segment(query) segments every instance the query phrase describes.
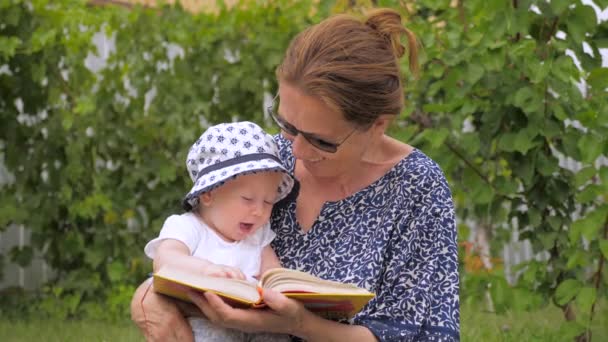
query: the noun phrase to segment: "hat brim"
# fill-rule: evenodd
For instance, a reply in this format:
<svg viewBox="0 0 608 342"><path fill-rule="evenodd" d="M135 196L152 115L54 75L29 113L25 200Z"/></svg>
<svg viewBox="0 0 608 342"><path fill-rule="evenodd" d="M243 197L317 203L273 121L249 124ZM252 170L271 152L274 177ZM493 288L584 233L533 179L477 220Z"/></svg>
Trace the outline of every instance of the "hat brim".
<svg viewBox="0 0 608 342"><path fill-rule="evenodd" d="M189 211L198 206L199 196L214 189L219 187L228 181L232 180L238 176L263 172L281 172L284 174L278 189L277 202L286 197L291 191L294 185L294 178L285 168L282 164L272 159L259 159L231 165L227 167L212 171L203 175L199 176L192 188L185 197L182 203L185 210Z"/></svg>

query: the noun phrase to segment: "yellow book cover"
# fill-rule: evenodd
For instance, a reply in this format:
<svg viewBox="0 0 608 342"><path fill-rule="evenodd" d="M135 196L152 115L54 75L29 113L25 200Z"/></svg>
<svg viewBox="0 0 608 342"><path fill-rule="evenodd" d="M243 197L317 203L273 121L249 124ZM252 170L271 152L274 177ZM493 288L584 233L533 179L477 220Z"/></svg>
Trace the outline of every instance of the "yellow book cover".
<svg viewBox="0 0 608 342"><path fill-rule="evenodd" d="M229 304L236 307L263 307L263 289L271 289L302 302L311 311L328 318L335 319L352 317L357 313L374 297L373 293L354 285L321 279L304 272L281 268L270 269L263 274L257 284L241 280L198 275L173 267L164 267L154 274L154 291L186 301L190 301L186 293L189 289L203 292L208 291L215 293L220 296Z"/></svg>

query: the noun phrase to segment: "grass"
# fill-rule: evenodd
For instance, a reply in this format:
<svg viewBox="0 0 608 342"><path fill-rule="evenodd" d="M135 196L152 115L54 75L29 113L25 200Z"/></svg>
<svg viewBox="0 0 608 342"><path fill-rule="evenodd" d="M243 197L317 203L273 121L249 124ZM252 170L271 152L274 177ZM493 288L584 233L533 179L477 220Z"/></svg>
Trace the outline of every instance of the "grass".
<svg viewBox="0 0 608 342"><path fill-rule="evenodd" d="M481 311L478 307L465 306L461 307L461 341L494 341L498 342L517 341L564 341L573 342L572 338L567 337L567 333L564 329L565 320L560 309L554 306L547 307L537 311L527 312L509 312L499 315ZM608 302L603 301L596 308L594 318L591 325L592 341L608 341Z"/></svg>
<svg viewBox="0 0 608 342"><path fill-rule="evenodd" d="M478 307L463 306L461 312L461 341L573 341L564 336L564 332L560 328L564 322L560 310L554 307L550 307L534 312L509 312L505 314L498 315L481 311ZM70 321L50 320L12 321L0 318L0 334L2 342L9 342L46 341L50 342L111 341L140 342L144 340L132 323L127 320L119 323L97 322L89 320L74 320ZM597 309L592 326L593 341L608 341L608 304L605 300Z"/></svg>
<svg viewBox="0 0 608 342"><path fill-rule="evenodd" d="M123 341L136 342L143 342L144 338L140 334L136 327L129 321L119 323L97 322L89 320L73 320L69 321L51 320L9 321L0 319L0 339L4 342L23 342L34 341L38 342L42 341L49 342L79 342L83 341L100 342L119 342Z"/></svg>

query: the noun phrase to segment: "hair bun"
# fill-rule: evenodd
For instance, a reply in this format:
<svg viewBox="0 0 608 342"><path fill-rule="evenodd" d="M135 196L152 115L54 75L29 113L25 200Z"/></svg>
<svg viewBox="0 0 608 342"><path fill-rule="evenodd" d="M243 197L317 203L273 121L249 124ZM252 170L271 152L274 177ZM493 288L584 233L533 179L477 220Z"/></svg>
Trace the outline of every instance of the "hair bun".
<svg viewBox="0 0 608 342"><path fill-rule="evenodd" d="M405 34L408 40L409 58L410 70L416 74L418 70L417 60L418 56L418 44L415 35L405 27L403 25L401 15L395 10L388 8L384 8L380 9L375 9L369 12L366 19L365 24L376 31L388 41L396 58L401 58L407 50L401 42L401 37Z"/></svg>
<svg viewBox="0 0 608 342"><path fill-rule="evenodd" d="M401 15L397 12L391 9L377 9L370 12L367 17L365 24L375 30L386 39L389 41L397 58L401 58L405 53L405 48L401 43L400 39L402 34L406 31L401 22Z"/></svg>

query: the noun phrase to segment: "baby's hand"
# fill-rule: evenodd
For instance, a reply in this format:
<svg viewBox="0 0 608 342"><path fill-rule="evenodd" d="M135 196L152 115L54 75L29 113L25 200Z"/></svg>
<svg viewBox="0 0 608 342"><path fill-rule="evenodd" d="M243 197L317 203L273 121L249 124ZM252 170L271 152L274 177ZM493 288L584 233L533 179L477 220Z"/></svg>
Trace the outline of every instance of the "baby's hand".
<svg viewBox="0 0 608 342"><path fill-rule="evenodd" d="M237 279L244 280L246 279L245 275L237 268L225 265L217 264L213 264L206 266L203 270L203 274L208 276L221 277Z"/></svg>

